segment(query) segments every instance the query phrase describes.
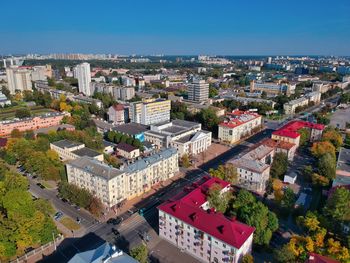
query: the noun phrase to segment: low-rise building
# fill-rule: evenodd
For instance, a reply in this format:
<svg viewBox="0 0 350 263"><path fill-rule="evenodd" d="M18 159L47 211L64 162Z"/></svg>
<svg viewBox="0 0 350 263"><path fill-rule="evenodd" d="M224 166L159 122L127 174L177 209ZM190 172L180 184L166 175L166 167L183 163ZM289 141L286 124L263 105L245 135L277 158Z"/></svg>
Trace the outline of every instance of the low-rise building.
<svg viewBox="0 0 350 263"><path fill-rule="evenodd" d="M211 132L202 130L201 128L201 124L193 122L181 120L176 119L170 122L156 125L150 125L150 131L145 131L145 140L155 144L158 149L165 147L173 147L177 149L180 157L185 154L193 156L205 151L206 151L211 144Z"/></svg>
<svg viewBox="0 0 350 263"><path fill-rule="evenodd" d="M333 181L332 187L350 185L350 149L345 148L341 148L338 158L337 162L336 173L336 177Z"/></svg>
<svg viewBox="0 0 350 263"><path fill-rule="evenodd" d="M128 117L129 113L128 112L128 108L124 105L120 104L116 104L109 107L108 112L108 121L118 125L126 123L128 121Z"/></svg>
<svg viewBox="0 0 350 263"><path fill-rule="evenodd" d="M20 119L8 120L4 121L0 121L0 136L9 136L14 129L18 129L20 132L24 132L29 130L33 130L33 131L37 130L41 128L45 128L59 125L64 117L68 115L69 117L69 113L51 112L52 113L47 113L39 116L31 117Z"/></svg>
<svg viewBox="0 0 350 263"><path fill-rule="evenodd" d="M140 156L140 152L139 148L133 146L129 144L121 142L116 147L117 155L121 156L127 159L132 159L136 158Z"/></svg>
<svg viewBox="0 0 350 263"><path fill-rule="evenodd" d="M285 114L292 114L296 113L296 109L299 107L306 107L312 103L314 105L316 105L320 103L321 99L321 93L317 91L313 91L315 92L311 92L304 95L306 96L293 100L292 100L284 104L283 106Z"/></svg>
<svg viewBox="0 0 350 263"><path fill-rule="evenodd" d="M146 141L145 140L145 136L144 134L147 130L148 131L149 126L137 123L127 123L125 124L119 125L112 128L112 130L129 136L139 140L142 142Z"/></svg>
<svg viewBox="0 0 350 263"><path fill-rule="evenodd" d="M112 245L108 243L105 243L95 249L77 253L67 262L70 263L103 263L138 263L140 262L136 260L121 250L116 248L115 245Z"/></svg>
<svg viewBox="0 0 350 263"><path fill-rule="evenodd" d="M238 181L237 183L239 186L255 192L261 193L265 192L267 182L269 178L271 165L275 152L274 148L261 144L242 156L229 161L237 170L238 177Z"/></svg>
<svg viewBox="0 0 350 263"><path fill-rule="evenodd" d="M236 110L226 114L226 119L219 124L219 129L218 136L219 140L223 142L232 144L237 142L246 136L250 135L256 130L260 129L262 124L262 117L258 114L253 112Z"/></svg>
<svg viewBox="0 0 350 263"><path fill-rule="evenodd" d="M292 161L293 160L297 149L297 145L293 143L291 143L284 141L279 141L268 138L267 138L262 141L259 144L265 145L269 147L274 148L276 153L282 152L283 153L287 155L288 159L288 160Z"/></svg>
<svg viewBox="0 0 350 263"><path fill-rule="evenodd" d="M37 91L39 91L43 93L48 92L52 98L56 99L60 99L63 96L68 99L72 100L74 96L74 94L70 92L56 89L49 86L47 81L42 80L38 80L34 82L34 85Z"/></svg>
<svg viewBox="0 0 350 263"><path fill-rule="evenodd" d="M254 80L250 82L250 92L253 93L258 92L260 93L265 92L269 95L272 95L285 94L288 96L294 93L296 85L294 84L281 83L281 84L270 82L262 82L256 83Z"/></svg>
<svg viewBox="0 0 350 263"><path fill-rule="evenodd" d="M221 213L217 213L214 208L209 207L209 203L207 199L208 190L215 185L222 187L222 192L230 191L230 183L224 181L217 178L212 178L199 185L197 184L192 188L188 188L170 200L162 204L158 207L159 213L159 236L202 262L231 262L236 263L240 262L245 254L251 253L252 249L253 234L255 229L238 221L234 218L229 219Z"/></svg>
<svg viewBox="0 0 350 263"><path fill-rule="evenodd" d="M69 161L66 166L68 182L76 185L81 188L85 188L102 201L102 203L109 207L115 206L126 200L134 198L141 195L150 190L154 186L160 184L164 181L174 176L179 171L178 162L178 155L176 149L172 148L162 150L147 157L138 160L128 165L123 165L118 169L105 164L95 159L86 156Z"/></svg>
<svg viewBox="0 0 350 263"><path fill-rule="evenodd" d="M85 148L85 144L81 143L74 142L67 140L64 139L59 141L50 143L50 149L51 149L57 152L61 160L64 161L76 159L80 157L87 156L95 159L99 161L103 162L104 159L103 154L86 147Z"/></svg>
<svg viewBox="0 0 350 263"><path fill-rule="evenodd" d="M282 141L291 143L296 144L298 148L299 147L300 139L300 135L297 131L303 128L310 129L310 136L309 140L312 142L313 141L320 140L325 126L321 124L312 123L304 121L291 121L285 125L281 128L277 130L272 133L272 139L278 141Z"/></svg>
<svg viewBox="0 0 350 263"><path fill-rule="evenodd" d="M0 90L0 107L4 107L10 105L11 105L11 100L9 100Z"/></svg>

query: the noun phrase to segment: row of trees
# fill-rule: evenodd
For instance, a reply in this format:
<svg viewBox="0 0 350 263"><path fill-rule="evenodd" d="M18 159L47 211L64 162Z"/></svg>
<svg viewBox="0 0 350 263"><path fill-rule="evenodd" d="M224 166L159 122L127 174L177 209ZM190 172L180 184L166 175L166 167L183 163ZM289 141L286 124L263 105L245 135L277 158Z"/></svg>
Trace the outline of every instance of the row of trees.
<svg viewBox="0 0 350 263"><path fill-rule="evenodd" d="M62 198L64 198L77 205L86 209L94 215L96 216L100 216L103 210L103 205L99 199L91 194L88 190L79 187L75 185L69 183L65 181L61 181L58 188L59 194Z"/></svg>
<svg viewBox="0 0 350 263"><path fill-rule="evenodd" d="M47 200L41 199L33 200L31 195L27 190L28 186L28 182L26 178L16 173L10 172L5 163L0 160L0 248L0 261L6 262L15 256L23 254L28 247L36 247L52 241L53 236L57 236L58 232L52 220L51 216L54 211L50 204Z"/></svg>
<svg viewBox="0 0 350 263"><path fill-rule="evenodd" d="M215 103L214 105L218 107L224 108L228 111L231 111L235 109L246 110L253 109L257 109L259 114L264 115L266 115L267 112L273 110L273 109L270 105L266 103L256 102L250 102L246 104L244 104L238 101L234 100L223 100L225 101Z"/></svg>
<svg viewBox="0 0 350 263"><path fill-rule="evenodd" d="M8 141L7 148L1 154L6 162L10 164L14 164L18 161L23 165L28 172L35 174L41 178L45 180L58 180L65 177L65 170L63 164L60 162L58 154L54 151L49 149L49 141L45 138L39 138L35 140L28 140L24 138L17 139L11 139Z"/></svg>
<svg viewBox="0 0 350 263"><path fill-rule="evenodd" d="M336 174L336 151L340 148L343 143L342 135L335 129L329 126L324 132L322 136L322 141L313 143L311 150L312 155L316 158L317 162L317 166L315 170L311 167L307 167L304 171L304 174L311 179L314 185L327 186L330 180L334 179Z"/></svg>
<svg viewBox="0 0 350 263"><path fill-rule="evenodd" d="M123 134L119 132L113 131L109 131L106 138L110 141L115 143L119 143L123 142L138 148L141 150L143 150L143 145L140 140L134 138L125 134Z"/></svg>

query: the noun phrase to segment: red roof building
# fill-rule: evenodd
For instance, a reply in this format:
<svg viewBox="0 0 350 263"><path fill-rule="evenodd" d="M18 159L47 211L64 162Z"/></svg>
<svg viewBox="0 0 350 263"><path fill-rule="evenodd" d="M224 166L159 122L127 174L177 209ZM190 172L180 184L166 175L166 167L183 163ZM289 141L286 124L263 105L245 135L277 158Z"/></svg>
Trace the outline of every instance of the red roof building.
<svg viewBox="0 0 350 263"><path fill-rule="evenodd" d="M332 259L328 257L324 256L314 253L309 253L309 258L304 262L307 263L339 263L339 261Z"/></svg>
<svg viewBox="0 0 350 263"><path fill-rule="evenodd" d="M240 222L234 218L230 219L226 217L222 214L209 207L207 200L207 194L209 189L215 185L219 185L222 189L222 192L231 190L230 183L224 181L217 178L211 178L200 184L193 184L192 187L184 189L184 192L159 206L159 234L160 236L204 262L238 262L244 254L250 253L251 251L254 228Z"/></svg>
<svg viewBox="0 0 350 263"><path fill-rule="evenodd" d="M307 128L311 130L310 141L312 141L319 140L325 127L323 124L319 124L303 121L291 121L285 125L281 128L277 130L272 133L272 139L278 140L279 141L283 141L291 143L295 143L299 147L300 135L298 131L303 128Z"/></svg>
<svg viewBox="0 0 350 263"><path fill-rule="evenodd" d="M218 125L219 129L218 133L218 137L221 141L232 144L235 143L245 137L252 134L255 129L260 129L262 122L262 117L258 114L254 112L246 111L235 110L230 113L226 113L225 120Z"/></svg>

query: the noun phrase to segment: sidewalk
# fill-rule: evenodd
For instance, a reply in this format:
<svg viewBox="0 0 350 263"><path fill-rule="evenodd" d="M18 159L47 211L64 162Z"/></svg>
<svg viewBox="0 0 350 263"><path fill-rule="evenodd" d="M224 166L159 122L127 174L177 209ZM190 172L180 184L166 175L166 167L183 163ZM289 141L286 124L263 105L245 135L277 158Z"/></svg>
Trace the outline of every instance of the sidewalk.
<svg viewBox="0 0 350 263"><path fill-rule="evenodd" d="M127 200L125 204L115 212L113 209L109 210L102 220L102 221L106 221L110 218L115 217L120 214L122 214L133 208L133 206L141 201L146 198L154 194L161 189L169 185L175 181L185 176L182 172L178 172L175 176L163 182L161 186L160 186L153 188L147 192L140 196L134 198L130 200Z"/></svg>

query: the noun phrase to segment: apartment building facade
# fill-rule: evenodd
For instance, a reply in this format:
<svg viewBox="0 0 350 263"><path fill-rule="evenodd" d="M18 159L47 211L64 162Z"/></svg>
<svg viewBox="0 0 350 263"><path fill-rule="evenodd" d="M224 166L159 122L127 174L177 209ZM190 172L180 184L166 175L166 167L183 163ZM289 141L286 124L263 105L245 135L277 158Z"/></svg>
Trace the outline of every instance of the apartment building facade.
<svg viewBox="0 0 350 263"><path fill-rule="evenodd" d="M178 157L176 149L172 148L168 148L136 161L126 166L122 166L118 169L109 166L95 159L86 156L70 161L66 165L68 182L77 185L78 187L86 189L95 195L108 207L113 207L123 201L131 199L141 195L150 190L152 186L156 185L174 176L179 171L178 162Z"/></svg>
<svg viewBox="0 0 350 263"><path fill-rule="evenodd" d="M317 91L315 91L313 92L308 93L303 97L299 98L288 102L283 105L284 110L285 114L295 114L298 107L306 107L312 103L315 105L320 103L321 99L321 93Z"/></svg>
<svg viewBox="0 0 350 263"><path fill-rule="evenodd" d="M6 74L8 86L8 88L11 94L15 94L17 90L21 92L27 90L31 91L32 90L32 86L31 71L30 69L26 67L11 66L6 68Z"/></svg>
<svg viewBox="0 0 350 263"><path fill-rule="evenodd" d="M206 151L211 144L212 134L211 132L202 130L201 128L201 124L193 122L181 120L176 119L171 121L171 122L153 125L150 126L150 130L145 132L145 140L150 142L154 144L158 149L165 147L173 147L177 149L180 157L186 154L190 156L194 156L202 152Z"/></svg>
<svg viewBox="0 0 350 263"><path fill-rule="evenodd" d="M188 100L198 102L204 102L208 100L209 96L209 85L205 80L194 78L190 84L188 84Z"/></svg>
<svg viewBox="0 0 350 263"><path fill-rule="evenodd" d="M80 64L75 67L75 76L78 80L78 86L79 92L83 93L84 95L89 96L93 95L93 94L90 88L91 78L90 64L85 62Z"/></svg>
<svg viewBox="0 0 350 263"><path fill-rule="evenodd" d="M47 113L40 116L31 117L20 119L8 120L4 121L0 121L0 136L9 136L14 129L18 129L21 133L22 132L30 130L37 130L41 128L45 128L59 125L64 117L71 115L68 113L52 112L54 113Z"/></svg>
<svg viewBox="0 0 350 263"><path fill-rule="evenodd" d="M235 110L230 113L226 114L226 119L218 125L219 127L218 137L220 141L227 143L232 144L237 142L244 137L250 135L255 130L260 128L262 124L262 116L256 113L247 111L243 111Z"/></svg>
<svg viewBox="0 0 350 263"><path fill-rule="evenodd" d="M238 181L237 183L239 186L258 193L265 193L266 185L270 175L270 169L273 159L275 152L274 148L264 145L259 145L248 152L244 155L238 158L229 161L237 170L238 177Z"/></svg>
<svg viewBox="0 0 350 263"><path fill-rule="evenodd" d="M181 194L162 204L158 207L159 213L159 236L200 261L201 262L226 262L239 263L245 254L251 253L252 247L254 228L244 224L234 219L226 218L223 214L215 212L215 209L209 207L206 194L208 190L215 185L220 185L222 193L230 190L230 183L221 180L217 178L212 178L198 186L188 189Z"/></svg>
<svg viewBox="0 0 350 263"><path fill-rule="evenodd" d="M120 104L116 104L109 107L107 114L108 114L108 121L118 125L123 124L128 120L128 110L127 110L125 105Z"/></svg>
<svg viewBox="0 0 350 263"><path fill-rule="evenodd" d="M294 93L296 86L295 84L279 83L281 84L270 82L264 82L256 83L254 80L250 82L250 92L253 93L260 92L265 92L269 95L272 95L285 94L288 96Z"/></svg>
<svg viewBox="0 0 350 263"><path fill-rule="evenodd" d="M134 102L130 104L129 115L130 113L130 121L132 122L139 123L144 125L148 125L165 122L169 122L170 120L171 101L164 99L146 99L141 102Z"/></svg>

